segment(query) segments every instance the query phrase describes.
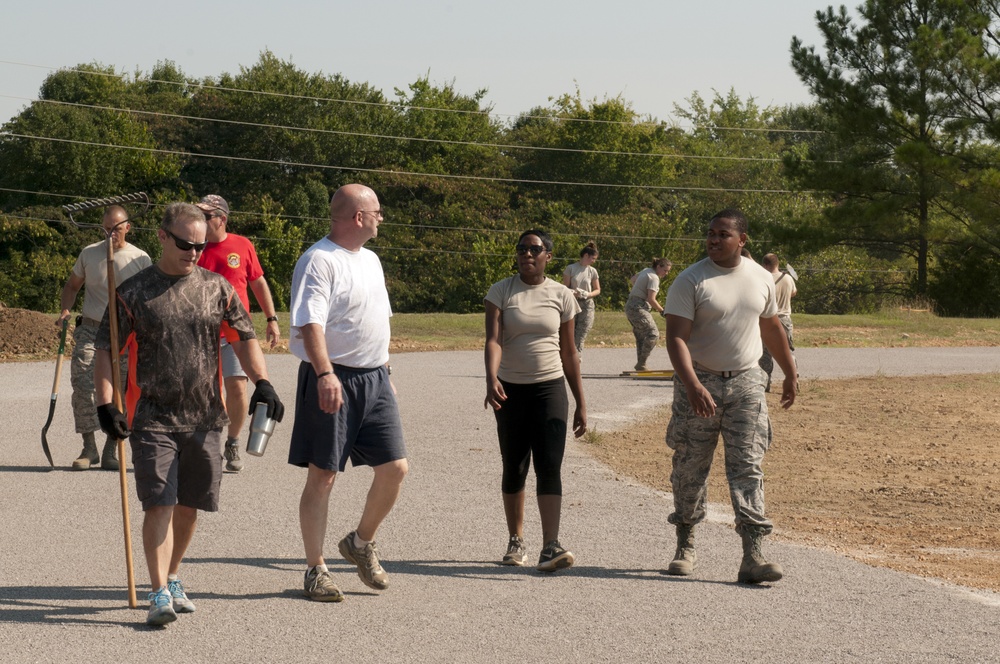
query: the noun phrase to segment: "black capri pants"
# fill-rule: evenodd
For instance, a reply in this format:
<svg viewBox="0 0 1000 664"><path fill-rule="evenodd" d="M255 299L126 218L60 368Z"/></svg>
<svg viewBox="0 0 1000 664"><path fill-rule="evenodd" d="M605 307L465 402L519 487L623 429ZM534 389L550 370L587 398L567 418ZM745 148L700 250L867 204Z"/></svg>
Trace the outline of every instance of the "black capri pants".
<svg viewBox="0 0 1000 664"><path fill-rule="evenodd" d="M537 495L562 495L561 466L564 454L567 428L568 400L564 378L530 384L516 384L500 381L507 397L500 410L494 411L503 466L502 493L514 494L524 490L529 465L533 456Z"/></svg>

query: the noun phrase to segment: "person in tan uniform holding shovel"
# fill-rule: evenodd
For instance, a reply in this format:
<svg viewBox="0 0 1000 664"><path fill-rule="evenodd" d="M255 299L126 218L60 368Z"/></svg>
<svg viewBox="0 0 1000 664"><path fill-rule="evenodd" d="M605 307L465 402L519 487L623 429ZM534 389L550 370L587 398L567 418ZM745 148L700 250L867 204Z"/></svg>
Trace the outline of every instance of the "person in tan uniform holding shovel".
<svg viewBox="0 0 1000 664"><path fill-rule="evenodd" d="M85 288L82 315L78 316L73 336L74 346L71 364L72 403L76 432L83 435L83 450L72 465L72 470L86 470L99 463L105 470L119 470L115 441L107 437L101 455L97 450L95 432L100 430L94 398L94 339L108 303L107 254L105 242L101 241L85 247L79 256L63 288L60 300L61 314L55 324L60 327L69 318L80 289ZM122 206L114 205L106 208L102 220L103 229L111 234L114 257L115 281L117 285L152 264L149 256L142 250L128 243L125 238L130 228L127 211ZM125 384L124 371L126 365L122 363L122 384Z"/></svg>

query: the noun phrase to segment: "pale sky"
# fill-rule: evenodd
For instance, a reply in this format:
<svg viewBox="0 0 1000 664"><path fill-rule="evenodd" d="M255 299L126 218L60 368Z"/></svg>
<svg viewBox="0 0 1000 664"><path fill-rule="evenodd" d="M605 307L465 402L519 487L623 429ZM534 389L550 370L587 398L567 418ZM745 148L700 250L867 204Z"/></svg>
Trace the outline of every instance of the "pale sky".
<svg viewBox="0 0 1000 664"><path fill-rule="evenodd" d="M112 1L23 0L4 7L0 61L0 123L17 114L29 101L9 97L34 98L50 69L97 61L121 71L149 71L158 60L173 60L188 77L215 76L254 64L264 48L310 73L340 74L352 82L367 82L394 99L393 88L404 88L425 74L437 85L453 82L459 92L470 94L483 87L497 117L514 116L578 88L585 100L622 95L638 113L669 120L674 108L697 90L704 98L734 88L742 99L752 95L761 106L809 102L809 95L790 67L789 45L793 34L809 45L821 46L813 15L831 3L811 0L620 0L616 2L528 0L483 2L479 0L371 0L353 3L307 0L284 2L185 0L156 4Z"/></svg>

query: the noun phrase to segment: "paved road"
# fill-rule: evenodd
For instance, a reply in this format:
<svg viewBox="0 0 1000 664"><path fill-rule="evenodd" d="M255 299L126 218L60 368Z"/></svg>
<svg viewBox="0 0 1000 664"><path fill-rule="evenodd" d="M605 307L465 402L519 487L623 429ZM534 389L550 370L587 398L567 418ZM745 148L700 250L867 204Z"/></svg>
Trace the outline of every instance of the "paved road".
<svg viewBox="0 0 1000 664"><path fill-rule="evenodd" d="M369 591L336 555L336 541L355 526L370 477L369 469L347 470L335 487L328 540L329 561L348 600L338 605L315 604L300 598L303 565L296 506L305 474L285 463L291 422L280 423L265 457L249 459L243 474L224 478L221 512L203 515L182 576L198 608L162 631L144 626L145 609L127 609L117 473L65 471L80 448L72 432L67 377L49 436L59 470L47 471L38 436L46 415L54 363L0 364L0 503L4 520L0 545L0 651L4 662L97 661L304 662L340 660L363 662L610 662L633 661L748 662L996 662L1000 631L1000 598L869 567L827 551L770 541L767 552L784 566L787 578L772 586L748 587L734 583L741 550L727 510L699 529L700 570L693 578L662 576L675 542L666 521L671 496L637 484L589 458L581 443L570 443L565 464L565 500L562 541L577 554L578 566L552 576L495 565L507 541L497 488L500 470L492 416L482 410L483 374L480 352L402 354L392 359L413 465L400 502L378 535L392 587L382 594ZM798 353L803 377L999 371L998 349L804 350ZM646 409L668 403L669 384L624 380L614 376L634 361L628 349L592 349L583 357L591 422L603 431L626 425ZM289 356L271 356L268 363L279 392L291 403L295 361ZM149 590L139 538L141 515L133 490L129 497L140 600ZM528 509L527 538L532 551L540 548L537 514ZM654 352L653 365L667 363L662 347Z"/></svg>

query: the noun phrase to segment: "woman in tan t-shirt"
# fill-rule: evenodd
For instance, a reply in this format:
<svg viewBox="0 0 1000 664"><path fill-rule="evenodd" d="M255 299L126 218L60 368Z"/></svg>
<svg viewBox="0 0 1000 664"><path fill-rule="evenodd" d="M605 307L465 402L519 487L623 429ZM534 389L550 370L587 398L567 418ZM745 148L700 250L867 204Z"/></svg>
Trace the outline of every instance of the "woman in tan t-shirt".
<svg viewBox="0 0 1000 664"><path fill-rule="evenodd" d="M598 251L595 243L591 241L580 251L580 261L567 266L563 274L563 284L573 292L581 309L580 313L576 316L574 325L575 343L578 353L582 354L586 337L593 325L595 316L594 298L600 294L601 290L598 272L593 266L598 257Z"/></svg>
<svg viewBox="0 0 1000 664"><path fill-rule="evenodd" d="M536 569L548 573L571 566L575 557L558 542L562 498L561 467L565 447L568 407L567 380L576 402L572 428L577 438L586 432L586 413L578 356L574 341L574 318L580 309L571 290L546 276L545 269L552 256L553 242L545 231L532 230L522 233L516 245L518 274L492 285L485 299L486 344L485 353L487 395L483 405L494 408L503 465L501 488L509 536L508 548L500 564L524 566L527 556L523 536L525 505L525 482L532 458L536 477L536 492L542 527L543 548Z"/></svg>

